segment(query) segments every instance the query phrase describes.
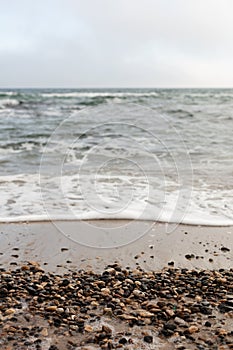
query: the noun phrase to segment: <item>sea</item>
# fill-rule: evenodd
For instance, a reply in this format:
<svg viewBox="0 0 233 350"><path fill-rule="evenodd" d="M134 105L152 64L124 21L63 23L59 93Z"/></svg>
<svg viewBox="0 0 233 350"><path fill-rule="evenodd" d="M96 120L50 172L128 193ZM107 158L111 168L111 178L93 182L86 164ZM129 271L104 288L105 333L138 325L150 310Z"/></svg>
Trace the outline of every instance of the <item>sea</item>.
<svg viewBox="0 0 233 350"><path fill-rule="evenodd" d="M20 221L114 219L147 220L159 222L184 223L194 225L224 226L233 225L233 89L0 89L0 222L16 222Z"/></svg>

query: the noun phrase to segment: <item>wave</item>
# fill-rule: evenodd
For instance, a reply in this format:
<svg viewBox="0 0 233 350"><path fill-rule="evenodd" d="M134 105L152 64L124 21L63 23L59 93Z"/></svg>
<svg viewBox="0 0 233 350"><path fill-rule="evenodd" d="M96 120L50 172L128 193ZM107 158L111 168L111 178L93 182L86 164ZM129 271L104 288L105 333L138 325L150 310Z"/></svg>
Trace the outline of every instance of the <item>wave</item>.
<svg viewBox="0 0 233 350"><path fill-rule="evenodd" d="M13 97L11 96L16 97L21 93L14 91L6 91L0 90L0 98L9 97Z"/></svg>
<svg viewBox="0 0 233 350"><path fill-rule="evenodd" d="M87 213L81 213L78 215L73 216L61 215L49 216L45 214L43 215L27 215L7 217L0 217L0 223L16 223L25 222L30 223L34 222L63 221L80 221L103 220L126 220L149 221L165 223L174 224L181 224L193 226L199 226L222 227L228 227L233 226L233 220L222 218L217 219L210 216L205 218L197 217L191 215L186 217L182 221L174 219L169 221L169 213L165 214L157 220L149 215L143 215L139 218L133 213L128 213L116 215L104 215L100 213L92 212Z"/></svg>
<svg viewBox="0 0 233 350"><path fill-rule="evenodd" d="M68 93L61 92L51 93L47 92L49 93L44 93L40 94L44 97L67 98L83 97L88 98L94 98L98 97L111 98L120 97L118 98L137 97L157 97L159 93L153 92L66 92Z"/></svg>
<svg viewBox="0 0 233 350"><path fill-rule="evenodd" d="M120 102L129 98L135 98L139 100L141 98L148 98L157 97L159 94L155 92L99 92L43 92L39 91L19 92L15 92L0 92L0 109L13 108L22 105L23 107L27 107L31 104L35 105L39 105L44 101L45 104L55 102L56 100L62 102L60 103L65 103L65 100L74 102L73 100L81 106L94 106L111 101L115 103Z"/></svg>
<svg viewBox="0 0 233 350"><path fill-rule="evenodd" d="M22 102L16 99L11 99L7 98L9 99L0 99L0 108L13 107L20 105Z"/></svg>

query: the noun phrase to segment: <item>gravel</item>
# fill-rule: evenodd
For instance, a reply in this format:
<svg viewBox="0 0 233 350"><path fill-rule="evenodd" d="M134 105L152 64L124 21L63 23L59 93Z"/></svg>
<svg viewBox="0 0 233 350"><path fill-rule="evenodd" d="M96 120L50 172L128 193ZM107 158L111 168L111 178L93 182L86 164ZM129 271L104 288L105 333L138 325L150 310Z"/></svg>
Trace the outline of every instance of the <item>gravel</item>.
<svg viewBox="0 0 233 350"><path fill-rule="evenodd" d="M0 348L9 350L16 349L56 350L91 349L212 349L233 349L233 270L221 269L217 271L178 269L170 267L159 271L143 271L139 266L136 270L125 269L118 264L108 265L101 274L91 271L77 270L61 275L45 272L37 262L32 261L10 271L0 268Z"/></svg>

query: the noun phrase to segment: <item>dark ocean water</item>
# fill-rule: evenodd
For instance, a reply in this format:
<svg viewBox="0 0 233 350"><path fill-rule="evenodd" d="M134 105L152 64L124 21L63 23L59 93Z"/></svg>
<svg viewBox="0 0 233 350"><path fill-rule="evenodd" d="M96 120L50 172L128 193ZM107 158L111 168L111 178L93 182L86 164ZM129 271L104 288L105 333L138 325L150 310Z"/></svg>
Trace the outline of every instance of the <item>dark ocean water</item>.
<svg viewBox="0 0 233 350"><path fill-rule="evenodd" d="M71 89L9 90L0 90L0 220L27 220L51 218L76 219L95 218L112 218L145 219L195 224L226 225L233 224L233 90L183 89L93 89L89 90Z"/></svg>

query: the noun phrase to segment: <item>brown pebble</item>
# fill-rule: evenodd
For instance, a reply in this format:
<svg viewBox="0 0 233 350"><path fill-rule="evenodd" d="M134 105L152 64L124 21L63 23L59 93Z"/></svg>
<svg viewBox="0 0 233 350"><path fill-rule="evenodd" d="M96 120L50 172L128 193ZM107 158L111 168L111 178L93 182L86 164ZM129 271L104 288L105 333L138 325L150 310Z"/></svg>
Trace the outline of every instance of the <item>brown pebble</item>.
<svg viewBox="0 0 233 350"><path fill-rule="evenodd" d="M47 337L48 335L48 329L47 328L43 328L40 333L43 337Z"/></svg>
<svg viewBox="0 0 233 350"><path fill-rule="evenodd" d="M11 308L10 308L6 310L5 313L6 315L10 315L14 313L15 313L15 309Z"/></svg>
<svg viewBox="0 0 233 350"><path fill-rule="evenodd" d="M199 332L199 328L197 326L193 325L194 326L190 326L188 329L189 333L192 334L198 332Z"/></svg>
<svg viewBox="0 0 233 350"><path fill-rule="evenodd" d="M93 327L89 325L85 325L84 330L87 332L92 332L93 331Z"/></svg>
<svg viewBox="0 0 233 350"><path fill-rule="evenodd" d="M44 309L47 311L56 311L57 310L57 306L53 305L49 306Z"/></svg>

